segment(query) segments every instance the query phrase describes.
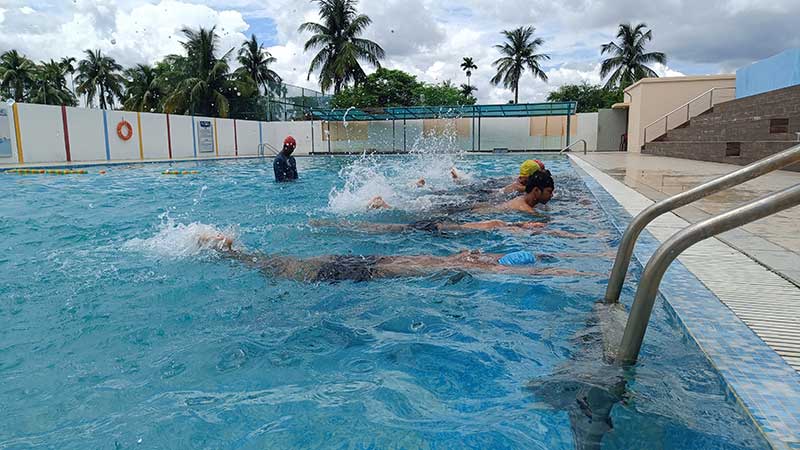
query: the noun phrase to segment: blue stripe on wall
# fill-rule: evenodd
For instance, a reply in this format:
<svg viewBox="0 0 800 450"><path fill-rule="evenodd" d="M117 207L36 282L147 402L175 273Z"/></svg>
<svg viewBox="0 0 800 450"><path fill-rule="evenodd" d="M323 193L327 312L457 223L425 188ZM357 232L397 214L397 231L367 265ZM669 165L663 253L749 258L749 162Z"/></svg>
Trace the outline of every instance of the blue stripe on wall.
<svg viewBox="0 0 800 450"><path fill-rule="evenodd" d="M262 122L259 122L259 146L263 145L262 126ZM260 148L259 149L260 151Z"/></svg>
<svg viewBox="0 0 800 450"><path fill-rule="evenodd" d="M105 147L106 157L109 162L110 160L110 150L108 130L107 117L107 111L103 110L104 137L105 141Z"/></svg>
<svg viewBox="0 0 800 450"><path fill-rule="evenodd" d="M196 140L195 123L194 116L191 117L192 124L192 128L193 148L193 153L194 157L197 157L197 147Z"/></svg>

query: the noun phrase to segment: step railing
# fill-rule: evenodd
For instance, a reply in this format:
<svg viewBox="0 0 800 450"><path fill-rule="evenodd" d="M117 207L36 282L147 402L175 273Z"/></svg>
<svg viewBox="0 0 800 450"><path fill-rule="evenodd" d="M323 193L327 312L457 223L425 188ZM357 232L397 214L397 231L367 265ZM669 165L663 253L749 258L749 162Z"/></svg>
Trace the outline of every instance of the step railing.
<svg viewBox="0 0 800 450"><path fill-rule="evenodd" d="M793 207L800 205L800 183L776 193L771 193L747 204L696 223L685 228L663 243L655 252L648 262L642 275L626 325L616 360L620 364L627 365L634 364L638 357L661 280L671 263L684 251L696 243L719 234Z"/></svg>
<svg viewBox="0 0 800 450"><path fill-rule="evenodd" d="M664 135L670 130L675 128L689 121L693 118L709 110L718 104L735 99L735 87L730 87L714 87L704 92L645 126L644 131L644 143L650 142Z"/></svg>
<svg viewBox="0 0 800 450"><path fill-rule="evenodd" d="M563 148L559 153L560 154L564 153L565 152L570 151L573 146L579 143L583 143L583 153L587 155L587 149L588 145L586 140L582 139L579 140L574 142Z"/></svg>
<svg viewBox="0 0 800 450"><path fill-rule="evenodd" d="M258 148L258 152L259 156L265 156L266 151L267 149L271 151L274 155L278 155L279 151L273 146L267 143L262 143L264 144L259 144Z"/></svg>
<svg viewBox="0 0 800 450"><path fill-rule="evenodd" d="M737 170L695 187L689 190L652 204L632 219L622 236L609 280L604 299L605 303L618 303L620 295L637 239L647 225L661 215L713 194L798 162L800 162L800 143L774 155L769 156Z"/></svg>

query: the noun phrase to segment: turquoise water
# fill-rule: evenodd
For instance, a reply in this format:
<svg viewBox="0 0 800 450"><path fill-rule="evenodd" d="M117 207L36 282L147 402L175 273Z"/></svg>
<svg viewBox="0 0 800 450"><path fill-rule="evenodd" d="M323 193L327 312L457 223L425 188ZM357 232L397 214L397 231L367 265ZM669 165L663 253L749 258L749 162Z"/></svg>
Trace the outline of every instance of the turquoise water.
<svg viewBox="0 0 800 450"><path fill-rule="evenodd" d="M766 443L726 389L724 383L664 306L657 304L638 367L626 376L625 392L609 394L610 413L598 442L587 441L583 423L589 415L578 393L587 385L570 381L573 373L618 373L601 363L594 344L585 334L595 300L601 298L618 235L566 158L542 157L558 182L556 196L543 213L549 228L585 235L581 238L487 232L370 234L356 227L310 226L312 220L404 223L440 215L439 206L459 204L485 177L511 175L521 156L436 156L429 157L299 158L300 183L273 184L271 164L256 160L175 165L201 171L197 176L165 176L161 165L111 166L106 173L67 177L0 174L0 359L0 448L459 448L697 448L767 448ZM234 236L242 249L303 257L325 254L451 254L470 247L500 253L523 249L550 254L573 253L587 256L556 256L543 263L587 273L580 277L526 277L438 271L425 276L354 283L314 284L270 278L197 245L198 233L218 230ZM391 211L367 212L363 204L378 193L397 208ZM467 185L454 183L446 172L455 163ZM460 212L449 219L463 221L490 218ZM412 187L419 174L427 176L426 188ZM514 213L490 217L525 221ZM615 390L598 382L594 394ZM629 282L624 295L628 303L633 293Z"/></svg>

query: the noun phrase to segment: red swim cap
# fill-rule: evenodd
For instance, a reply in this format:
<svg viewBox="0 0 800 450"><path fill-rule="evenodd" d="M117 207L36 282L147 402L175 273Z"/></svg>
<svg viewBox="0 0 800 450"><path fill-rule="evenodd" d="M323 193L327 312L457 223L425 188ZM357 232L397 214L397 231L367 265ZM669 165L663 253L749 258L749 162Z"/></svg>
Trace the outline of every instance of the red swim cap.
<svg viewBox="0 0 800 450"><path fill-rule="evenodd" d="M291 136L287 136L284 141L284 146L291 146L291 148L295 148L296 147L296 143L295 139Z"/></svg>
<svg viewBox="0 0 800 450"><path fill-rule="evenodd" d="M544 163L539 160L534 160L539 166L542 171L543 169L544 171L545 167Z"/></svg>

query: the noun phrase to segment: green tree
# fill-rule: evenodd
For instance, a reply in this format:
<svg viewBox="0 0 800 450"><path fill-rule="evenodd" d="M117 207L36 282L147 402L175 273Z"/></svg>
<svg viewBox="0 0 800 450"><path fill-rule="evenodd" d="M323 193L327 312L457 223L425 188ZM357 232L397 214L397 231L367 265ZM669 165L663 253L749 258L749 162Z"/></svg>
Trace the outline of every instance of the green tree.
<svg viewBox="0 0 800 450"><path fill-rule="evenodd" d="M478 88L474 86L470 86L469 84L461 84L459 88L460 88L461 94L466 98L467 98L473 97L474 99L473 93L478 90Z"/></svg>
<svg viewBox="0 0 800 450"><path fill-rule="evenodd" d="M81 94L86 94L88 103L92 104L96 95L99 99L99 105L101 109L114 108L114 98L122 98L122 90L123 80L119 72L123 68L113 58L102 55L101 50L85 50L85 58L79 62L77 79L78 83L77 92Z"/></svg>
<svg viewBox="0 0 800 450"><path fill-rule="evenodd" d="M430 84L424 83L415 90L415 94L417 97L416 105L425 106L447 106L470 105L475 103L475 98L464 96L461 90L453 85L451 81L448 80L438 84Z"/></svg>
<svg viewBox="0 0 800 450"><path fill-rule="evenodd" d="M540 62L550 59L549 55L536 53L545 41L541 38L533 38L535 27L527 26L508 31L506 30L502 32L507 42L495 46L503 56L492 63L497 69L497 74L490 80L493 84L497 85L502 83L504 87L512 89L514 93L514 104L518 103L519 91L519 82L526 68L536 77L546 82L548 79L546 73L540 68Z"/></svg>
<svg viewBox="0 0 800 450"><path fill-rule="evenodd" d="M32 103L52 105L63 105L74 106L77 102L75 96L67 86L65 78L66 70L62 64L51 59L49 62L43 62L36 68L34 80L32 81L29 98Z"/></svg>
<svg viewBox="0 0 800 450"><path fill-rule="evenodd" d="M162 82L156 69L146 64L138 64L137 66L124 70L125 78L124 84L126 88L125 97L123 101L123 108L128 111L151 112L162 112L162 103L165 96L162 87Z"/></svg>
<svg viewBox="0 0 800 450"><path fill-rule="evenodd" d="M477 69L477 67L474 63L472 57L464 57L462 62L460 66L466 74L467 78L467 87L471 84L470 78L471 80L472 71ZM467 95L471 95L471 91L470 93Z"/></svg>
<svg viewBox="0 0 800 450"><path fill-rule="evenodd" d="M75 63L77 62L76 58L72 57L62 57L59 63L62 67L65 73L68 73L70 76L70 82L71 90L75 95L74 75L76 71Z"/></svg>
<svg viewBox="0 0 800 450"><path fill-rule="evenodd" d="M590 112L595 112L599 109L604 108L609 108L614 104L623 101L622 91L618 89L609 89L602 86L585 83L573 85L563 85L548 95L547 100L552 102L563 101L577 101L577 113Z"/></svg>
<svg viewBox="0 0 800 450"><path fill-rule="evenodd" d="M264 49L263 44L258 42L254 33L249 40L244 42L239 50L237 59L241 66L237 71L238 72L247 74L258 86L263 87L265 94L269 94L275 87L281 83L281 78L277 73L270 69L270 65L275 63L276 59L269 52Z"/></svg>
<svg viewBox="0 0 800 450"><path fill-rule="evenodd" d="M450 106L468 104L475 104L475 99L470 95L464 95L461 88L453 86L449 80L439 84L427 84L418 81L415 76L399 70L380 68L357 86L345 87L339 93L334 95L331 102L332 107L340 108L355 107L359 108L409 106Z"/></svg>
<svg viewBox="0 0 800 450"><path fill-rule="evenodd" d="M0 55L0 88L4 89L16 102L23 102L26 98L26 93L34 79L36 74L36 68L34 63L26 57L15 50L9 50Z"/></svg>
<svg viewBox="0 0 800 450"><path fill-rule="evenodd" d="M166 113L188 113L202 115L215 115L221 117L228 117L230 112L230 98L234 98L253 95L257 90L255 83L248 75L242 73L230 75L227 60L232 50L228 51L220 57L216 56L219 38L214 27L207 29L201 28L196 30L188 28L181 29L187 40L181 43L187 53L186 57L174 55L169 56L172 76L179 79L168 78L176 87L165 100L164 107Z"/></svg>
<svg viewBox="0 0 800 450"><path fill-rule="evenodd" d="M655 63L666 64L667 59L664 53L658 52L645 52L645 44L652 39L652 30L646 30L647 25L643 23L638 24L634 27L627 23L619 25L617 37L617 42L610 42L601 46L601 55L607 54L611 56L602 62L600 74L602 79L611 74L606 83L607 88L617 87L623 90L642 78L659 76L646 64Z"/></svg>
<svg viewBox="0 0 800 450"><path fill-rule="evenodd" d="M343 87L352 82L357 83L365 79L366 75L359 62L363 61L379 68L381 59L385 56L385 52L377 43L359 37L371 23L371 18L356 11L358 0L316 0L319 5L319 14L322 23L307 22L300 25L298 32L309 32L313 34L305 44L304 51L319 50L310 63L308 78L315 72L319 71L319 81L322 91L328 91L332 86L334 94L339 93Z"/></svg>
<svg viewBox="0 0 800 450"><path fill-rule="evenodd" d="M410 106L418 102L414 92L421 84L414 76L403 71L380 68L377 71L367 76L363 82L356 86L343 88L339 93L334 95L331 103L332 107L344 108L352 106L360 108L369 107Z"/></svg>

